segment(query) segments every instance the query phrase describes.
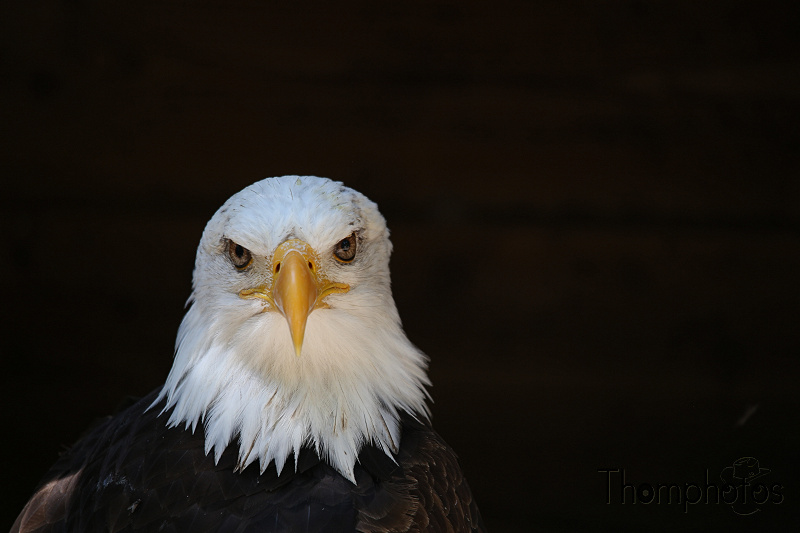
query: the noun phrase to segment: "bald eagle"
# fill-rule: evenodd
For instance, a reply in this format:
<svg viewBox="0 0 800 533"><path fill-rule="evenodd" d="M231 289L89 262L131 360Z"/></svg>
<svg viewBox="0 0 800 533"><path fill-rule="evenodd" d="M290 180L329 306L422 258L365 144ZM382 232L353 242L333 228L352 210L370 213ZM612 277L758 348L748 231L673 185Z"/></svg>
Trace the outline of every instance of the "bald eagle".
<svg viewBox="0 0 800 533"><path fill-rule="evenodd" d="M392 247L386 223L373 201L340 183L317 177L286 176L259 181L231 197L207 223L198 249L189 308L178 331L174 364L163 386L92 429L56 463L13 524L12 532L222 531L227 532L484 532L481 516L453 451L431 427L427 399L427 358L405 336L390 290L389 258Z"/></svg>

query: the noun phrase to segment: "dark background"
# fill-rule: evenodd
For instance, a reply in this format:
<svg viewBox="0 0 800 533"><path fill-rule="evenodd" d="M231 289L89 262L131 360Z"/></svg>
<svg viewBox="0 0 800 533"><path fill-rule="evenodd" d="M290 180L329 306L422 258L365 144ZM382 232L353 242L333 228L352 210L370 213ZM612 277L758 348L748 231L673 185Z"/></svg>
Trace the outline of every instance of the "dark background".
<svg viewBox="0 0 800 533"><path fill-rule="evenodd" d="M163 382L171 364L173 341L189 292L195 249L205 223L229 195L266 176L309 173L341 180L379 202L393 232L394 294L410 338L431 356L435 425L458 452L491 531L781 531L796 525L800 486L799 434L800 202L798 123L800 116L800 9L795 2L714 0L327 2L38 1L4 2L0 10L2 133L0 167L3 400L2 523L10 523L48 466L95 418L111 412L126 394L143 395ZM621 503L617 480L608 505L604 469L624 468L630 484L717 483L722 469L747 455L771 472L760 481L782 485L783 503L768 502L753 516L739 516L726 504L696 505Z"/></svg>

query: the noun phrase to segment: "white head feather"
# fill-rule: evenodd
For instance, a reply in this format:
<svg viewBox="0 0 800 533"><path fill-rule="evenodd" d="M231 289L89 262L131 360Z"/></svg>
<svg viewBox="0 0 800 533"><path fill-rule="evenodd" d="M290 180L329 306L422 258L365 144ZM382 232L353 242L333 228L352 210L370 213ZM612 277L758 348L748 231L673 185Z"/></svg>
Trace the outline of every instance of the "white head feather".
<svg viewBox="0 0 800 533"><path fill-rule="evenodd" d="M179 329L174 364L156 403L166 398L165 411L173 407L168 424L195 428L200 420L205 426L206 454L213 450L217 461L228 444L238 437L240 469L258 459L262 471L274 460L279 473L289 456L308 444L344 476L354 481L353 467L363 445L373 443L390 455L398 449L400 434L398 415L403 410L415 416L428 416L425 390L427 357L407 341L390 290L389 259L392 248L386 223L373 201L337 182L315 177L288 176L261 180L231 197L208 222L198 248L190 307ZM328 309L317 309L309 315L301 356L296 356L287 322L279 312L264 312L264 300L240 298L239 291L272 281L271 256L278 245L290 238L303 239L320 254L319 271L331 280L349 284L349 292L327 296ZM348 265L335 261L332 252L335 244L355 231L359 237L357 259ZM254 260L251 268L238 272L227 256L228 239L251 250Z"/></svg>

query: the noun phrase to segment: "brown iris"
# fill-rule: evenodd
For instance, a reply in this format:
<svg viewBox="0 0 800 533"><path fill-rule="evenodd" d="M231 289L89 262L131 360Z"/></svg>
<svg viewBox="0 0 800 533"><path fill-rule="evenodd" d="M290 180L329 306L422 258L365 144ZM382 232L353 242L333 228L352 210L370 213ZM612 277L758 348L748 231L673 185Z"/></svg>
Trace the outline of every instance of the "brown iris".
<svg viewBox="0 0 800 533"><path fill-rule="evenodd" d="M334 255L337 260L344 263L349 263L355 258L357 246L357 240L355 234L351 234L351 235L337 243L334 249Z"/></svg>
<svg viewBox="0 0 800 533"><path fill-rule="evenodd" d="M228 254L231 261L238 270L243 270L247 268L252 261L252 255L249 250L233 241L228 241Z"/></svg>

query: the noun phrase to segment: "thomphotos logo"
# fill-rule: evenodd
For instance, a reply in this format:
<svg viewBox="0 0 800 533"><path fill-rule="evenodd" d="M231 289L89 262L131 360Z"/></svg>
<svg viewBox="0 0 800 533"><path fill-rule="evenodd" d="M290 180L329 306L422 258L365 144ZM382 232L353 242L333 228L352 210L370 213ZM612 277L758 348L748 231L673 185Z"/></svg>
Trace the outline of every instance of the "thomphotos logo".
<svg viewBox="0 0 800 533"><path fill-rule="evenodd" d="M637 483L629 482L624 468L615 468L597 469L605 477L606 491L606 504L657 504L682 505L687 514L690 507L698 504L711 505L725 504L730 506L733 512L740 515L750 515L760 512L765 506L780 504L784 501L783 485L769 481L770 470L760 467L758 460L752 457L743 457L733 462L732 466L723 468L719 476L719 482L706 468L705 483L666 484L645 482Z"/></svg>

